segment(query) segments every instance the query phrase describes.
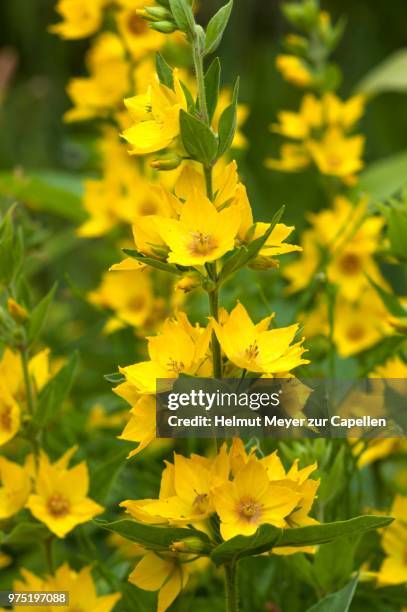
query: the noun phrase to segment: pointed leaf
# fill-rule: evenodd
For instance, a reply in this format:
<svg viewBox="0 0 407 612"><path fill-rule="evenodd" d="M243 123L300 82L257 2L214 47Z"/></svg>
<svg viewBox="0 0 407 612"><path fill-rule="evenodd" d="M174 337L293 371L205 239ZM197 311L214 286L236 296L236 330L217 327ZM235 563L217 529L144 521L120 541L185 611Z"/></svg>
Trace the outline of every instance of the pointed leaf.
<svg viewBox="0 0 407 612"><path fill-rule="evenodd" d="M208 113L211 121L216 110L219 95L220 85L221 66L218 56L212 62L207 71L205 75L205 87Z"/></svg>
<svg viewBox="0 0 407 612"><path fill-rule="evenodd" d="M407 91L407 48L397 50L382 62L367 73L357 87L357 91L369 96L373 96L385 92L403 92Z"/></svg>
<svg viewBox="0 0 407 612"><path fill-rule="evenodd" d="M140 262L160 270L172 273L172 274L181 275L185 272L183 270L179 269L174 265L152 258L145 256L137 251L129 249L123 249L124 253Z"/></svg>
<svg viewBox="0 0 407 612"><path fill-rule="evenodd" d="M49 292L36 306L31 313L29 323L27 337L30 345L36 341L42 330L44 325L45 325L50 306L52 302L57 288L57 284L54 285Z"/></svg>
<svg viewBox="0 0 407 612"><path fill-rule="evenodd" d="M208 166L210 166L214 160L217 152L218 144L216 136L207 125L192 115L182 110L180 112L180 127L183 143L186 150L192 158Z"/></svg>
<svg viewBox="0 0 407 612"><path fill-rule="evenodd" d="M369 280L381 299L384 305L390 313L397 317L407 317L407 311L398 300L394 294L388 292L375 282L373 279L369 278Z"/></svg>
<svg viewBox="0 0 407 612"><path fill-rule="evenodd" d="M191 34L194 30L194 18L191 6L186 0L169 0L171 12L178 27L182 31L187 34Z"/></svg>
<svg viewBox="0 0 407 612"><path fill-rule="evenodd" d="M225 563L234 562L245 557L261 554L272 549L281 536L282 529L266 524L259 527L255 534L248 536L236 536L216 547L211 554L211 558L216 565L220 565Z"/></svg>
<svg viewBox="0 0 407 612"><path fill-rule="evenodd" d="M114 454L105 461L101 462L96 469L91 472L90 477L90 497L99 503L104 504L113 486L120 471L126 464L126 457L128 453L127 449Z"/></svg>
<svg viewBox="0 0 407 612"><path fill-rule="evenodd" d="M222 39L224 31L228 23L233 6L233 0L229 0L229 2L218 11L210 20L206 29L206 36L205 55L214 52L218 47Z"/></svg>
<svg viewBox="0 0 407 612"><path fill-rule="evenodd" d="M356 589L359 576L357 574L343 589L327 596L307 610L307 612L348 612L354 596Z"/></svg>
<svg viewBox="0 0 407 612"><path fill-rule="evenodd" d="M202 544L202 548L209 551L211 547L209 538L206 534L195 529L186 528L164 527L142 524L130 519L125 519L109 523L108 521L97 520L94 521L99 527L118 534L132 541L136 542L149 549L160 551L164 551L169 549L173 543L190 538L194 538Z"/></svg>
<svg viewBox="0 0 407 612"><path fill-rule="evenodd" d="M156 53L156 69L158 77L161 83L170 88L173 89L174 85L173 77L173 73L171 68L160 53Z"/></svg>
<svg viewBox="0 0 407 612"><path fill-rule="evenodd" d="M219 144L217 158L221 157L232 145L237 125L237 109L239 85L239 79L237 79L235 85L231 105L224 110L219 120L218 132L219 134Z"/></svg>

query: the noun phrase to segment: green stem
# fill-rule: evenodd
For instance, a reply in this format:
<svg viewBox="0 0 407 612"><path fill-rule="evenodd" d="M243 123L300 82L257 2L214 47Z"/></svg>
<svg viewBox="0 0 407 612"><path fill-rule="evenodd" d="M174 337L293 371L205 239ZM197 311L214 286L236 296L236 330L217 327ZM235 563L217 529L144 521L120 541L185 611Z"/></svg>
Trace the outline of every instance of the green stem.
<svg viewBox="0 0 407 612"><path fill-rule="evenodd" d="M213 330L211 341L212 348L213 366L213 372L214 378L222 378L222 365L220 344L214 331ZM211 316L217 321L219 317L219 291L220 290L216 289L208 293L210 309Z"/></svg>
<svg viewBox="0 0 407 612"><path fill-rule="evenodd" d="M237 576L236 571L236 565L233 561L229 564L225 564L225 574L226 608L226 612L238 612L239 608L238 599Z"/></svg>
<svg viewBox="0 0 407 612"><path fill-rule="evenodd" d="M52 575L54 571L53 548L54 536L52 533L44 542L45 552L48 568L49 573Z"/></svg>
<svg viewBox="0 0 407 612"><path fill-rule="evenodd" d="M203 120L209 125L209 117L207 104L205 87L204 74L202 51L200 47L199 38L196 34L193 40L192 45L193 59L195 72L197 83L197 89L199 104L200 112Z"/></svg>
<svg viewBox="0 0 407 612"><path fill-rule="evenodd" d="M21 359L24 381L26 393L27 406L30 413L32 416L34 413L34 399L32 389L31 381L29 371L29 367L28 356L26 348L22 347L20 350Z"/></svg>

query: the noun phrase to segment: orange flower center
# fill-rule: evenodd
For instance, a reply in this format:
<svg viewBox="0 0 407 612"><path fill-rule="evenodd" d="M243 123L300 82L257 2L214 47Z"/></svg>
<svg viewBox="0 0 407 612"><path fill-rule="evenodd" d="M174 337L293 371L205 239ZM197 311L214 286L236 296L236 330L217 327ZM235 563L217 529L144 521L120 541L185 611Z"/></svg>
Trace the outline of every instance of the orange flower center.
<svg viewBox="0 0 407 612"><path fill-rule="evenodd" d="M365 331L363 327L362 326L355 323L348 328L346 334L349 340L356 341L360 340L364 337L365 333Z"/></svg>
<svg viewBox="0 0 407 612"><path fill-rule="evenodd" d="M189 245L189 250L192 255L207 255L213 252L217 247L217 243L211 235L205 235L201 232L191 232L192 240Z"/></svg>
<svg viewBox="0 0 407 612"><path fill-rule="evenodd" d="M261 504L253 499L248 498L240 500L237 510L238 514L243 521L250 523L257 523L260 519L262 508Z"/></svg>
<svg viewBox="0 0 407 612"><path fill-rule="evenodd" d="M335 170L336 169L341 166L342 162L342 158L340 156L333 154L331 154L327 156L327 162L329 167Z"/></svg>
<svg viewBox="0 0 407 612"><path fill-rule="evenodd" d="M201 494L197 494L197 495L193 503L194 509L195 509L200 513L204 513L207 511L208 505L208 495L205 493Z"/></svg>
<svg viewBox="0 0 407 612"><path fill-rule="evenodd" d="M259 348L256 341L255 340L245 351L245 357L249 360L253 360L257 358L259 354Z"/></svg>
<svg viewBox="0 0 407 612"><path fill-rule="evenodd" d="M68 500L62 495L58 493L56 493L50 497L47 502L47 507L51 515L58 518L65 516L69 513L70 509L70 504Z"/></svg>
<svg viewBox="0 0 407 612"><path fill-rule="evenodd" d="M349 253L340 258L339 263L340 268L343 273L350 275L356 274L361 271L361 259L357 255L352 253Z"/></svg>
<svg viewBox="0 0 407 612"><path fill-rule="evenodd" d="M144 200L141 205L139 209L139 211L140 215L144 216L145 215L153 215L157 213L157 206L155 202L151 200Z"/></svg>
<svg viewBox="0 0 407 612"><path fill-rule="evenodd" d="M181 372L185 369L185 366L183 362L170 359L167 363L167 369L172 372L176 374L180 373Z"/></svg>
<svg viewBox="0 0 407 612"><path fill-rule="evenodd" d="M142 296L135 296L129 301L128 306L132 311L140 311L144 308L145 304L145 298Z"/></svg>
<svg viewBox="0 0 407 612"><path fill-rule="evenodd" d="M5 431L11 431L12 427L11 408L10 406L5 406L3 411L1 412L0 416L0 420L1 428Z"/></svg>
<svg viewBox="0 0 407 612"><path fill-rule="evenodd" d="M130 32L135 35L139 35L143 34L147 32L148 28L146 21L141 17L135 13L132 13L128 19L127 26Z"/></svg>

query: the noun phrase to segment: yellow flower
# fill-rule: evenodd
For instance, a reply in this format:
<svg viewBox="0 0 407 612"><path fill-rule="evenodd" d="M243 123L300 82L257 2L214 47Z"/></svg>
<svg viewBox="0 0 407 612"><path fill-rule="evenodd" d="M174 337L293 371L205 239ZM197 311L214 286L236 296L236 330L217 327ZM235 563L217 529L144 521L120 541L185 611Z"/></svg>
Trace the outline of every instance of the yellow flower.
<svg viewBox="0 0 407 612"><path fill-rule="evenodd" d="M58 0L56 7L57 11L64 20L48 29L65 39L77 39L89 36L97 31L101 27L104 6L108 3L108 0Z"/></svg>
<svg viewBox="0 0 407 612"><path fill-rule="evenodd" d="M205 263L215 261L234 248L235 239L240 223L240 216L237 207L229 207L218 212L214 204L198 191L194 191L182 207L179 219L160 219L159 233L170 250L168 262L186 266L204 265Z"/></svg>
<svg viewBox="0 0 407 612"><path fill-rule="evenodd" d="M223 350L230 361L237 366L248 371L267 374L274 374L288 372L302 364L309 362L301 357L305 350L302 346L302 341L291 344L298 330L298 324L284 328L268 330L268 328L273 316L268 316L257 324L252 322L245 308L239 302L229 315L225 314L220 323L213 321L214 330Z"/></svg>
<svg viewBox="0 0 407 612"><path fill-rule="evenodd" d="M127 411L114 412L110 413L100 404L95 404L91 409L87 422L87 426L90 430L99 429L115 429L123 425L123 424L127 419Z"/></svg>
<svg viewBox="0 0 407 612"><path fill-rule="evenodd" d="M147 271L121 271L117 272L109 272L103 275L101 284L98 288L88 294L88 300L94 305L114 311L114 316L110 318L105 328L105 333L110 333L127 325L135 327L140 327L144 325L152 313L154 302L154 297L152 291L151 279Z"/></svg>
<svg viewBox="0 0 407 612"><path fill-rule="evenodd" d="M284 79L291 83L300 87L304 87L308 86L313 82L313 78L310 72L304 63L298 57L291 55L283 55L285 54L277 56L276 61L276 67L282 75Z"/></svg>
<svg viewBox="0 0 407 612"><path fill-rule="evenodd" d="M40 456L38 471L35 480L35 493L29 496L27 506L36 518L46 524L49 529L59 537L63 538L77 525L88 521L103 511L102 507L87 496L89 485L88 469L85 462L80 463L69 470L68 463L76 449L74 448L66 452L58 461L51 463L43 451Z"/></svg>
<svg viewBox="0 0 407 612"><path fill-rule="evenodd" d="M349 137L345 137L340 129L333 127L326 131L321 140L309 140L306 145L308 151L319 170L323 174L339 177L344 180L351 180L354 174L362 169L363 163L361 158L364 147L364 137L360 135Z"/></svg>
<svg viewBox="0 0 407 612"><path fill-rule="evenodd" d="M145 55L153 51L159 50L163 45L165 41L165 37L160 33L150 28L148 22L141 16L137 14L137 9L145 7L145 0L136 0L124 7L116 13L116 20L119 32L123 39L126 46L134 59L139 60Z"/></svg>
<svg viewBox="0 0 407 612"><path fill-rule="evenodd" d="M128 98L125 103L134 122L133 126L123 132L123 137L131 146L130 153L137 155L145 155L168 147L179 134L179 116L181 108L186 110L187 106L185 96L175 70L174 75L174 91L153 79L145 95L138 95L132 98Z"/></svg>
<svg viewBox="0 0 407 612"><path fill-rule="evenodd" d="M10 395L20 404L24 406L26 399L26 392L23 372L20 354L11 350L6 348L0 361L0 381L8 390ZM51 373L49 359L50 349L44 349L30 359L28 369L34 393L38 393L51 378Z"/></svg>
<svg viewBox="0 0 407 612"><path fill-rule="evenodd" d="M396 379L407 379L407 365L400 357L396 356L391 358L382 365L377 367L372 375L379 378Z"/></svg>
<svg viewBox="0 0 407 612"><path fill-rule="evenodd" d="M156 392L156 384L158 379L177 379L180 373L204 376L209 373L211 366L208 352L211 330L210 325L205 329L198 326L193 327L184 313L178 312L176 319L167 319L160 334L148 338L148 351L150 360L142 362L119 369L138 394L152 394Z"/></svg>
<svg viewBox="0 0 407 612"><path fill-rule="evenodd" d="M105 129L98 147L102 158L102 168L103 174L101 179L89 179L84 182L85 191L83 198L83 205L89 217L77 230L78 235L85 237L95 237L103 235L120 223L132 224L140 216L159 214L163 214L163 200L160 191L151 185L152 174L146 169L142 174L138 164L128 156L126 145L120 143L115 130Z"/></svg>
<svg viewBox="0 0 407 612"><path fill-rule="evenodd" d="M360 469L375 462L403 451L407 451L407 444L405 440L398 438L379 438L375 439L351 441L353 454L358 457L357 466Z"/></svg>
<svg viewBox="0 0 407 612"><path fill-rule="evenodd" d="M68 122L86 120L97 117L105 117L120 106L129 86L129 66L125 57L125 50L119 37L112 33L105 32L97 38L87 55L87 65L91 76L72 79L67 86L67 93L75 106L65 114L64 119Z"/></svg>
<svg viewBox="0 0 407 612"><path fill-rule="evenodd" d="M129 458L137 454L146 448L156 437L156 409L154 397L146 395L140 398L131 410L131 416L122 433L119 438L127 441L138 442L137 448L131 451L128 456Z"/></svg>
<svg viewBox="0 0 407 612"><path fill-rule="evenodd" d="M348 357L371 347L392 330L387 322L388 315L381 301L373 290L365 291L361 299L354 304L342 299L337 299L335 310L334 341L338 351L342 357Z"/></svg>
<svg viewBox="0 0 407 612"><path fill-rule="evenodd" d="M66 562L58 568L53 576L48 581L48 589L55 591L69 591L69 608L73 610L92 610L99 612L111 612L117 601L121 598L121 593L116 593L98 596L96 592L95 584L92 577L91 571L91 567L84 567L78 572L71 569Z"/></svg>
<svg viewBox="0 0 407 612"><path fill-rule="evenodd" d="M301 496L287 487L272 484L269 480L265 467L253 457L237 474L232 482L227 482L214 489L214 504L221 521L220 529L223 539L227 540L237 535L252 535L260 525L268 523L280 527L285 527L285 518L294 510Z"/></svg>
<svg viewBox="0 0 407 612"><path fill-rule="evenodd" d="M140 589L151 591L158 591L157 612L164 612L169 608L180 592L187 584L189 576L189 571L188 564L180 563L178 555L167 553L159 556L152 552L146 552L129 577L129 581Z"/></svg>
<svg viewBox="0 0 407 612"><path fill-rule="evenodd" d="M390 516L394 516L396 520L385 529L382 539L382 546L386 555L385 559L381 565L377 574L377 579L380 586L407 583L407 497L397 495L395 499L392 507L390 511Z"/></svg>
<svg viewBox="0 0 407 612"><path fill-rule="evenodd" d="M300 246L289 244L284 242L295 228L281 223L277 223L256 257L251 263L252 267L269 267L278 266L278 262L274 258L277 256L302 250ZM246 188L240 183L237 188L236 199L236 203L240 210L241 214L241 221L238 233L239 240L245 245L265 235L271 224L261 222L254 223L251 207L247 195Z"/></svg>
<svg viewBox="0 0 407 612"><path fill-rule="evenodd" d="M4 457L0 457L0 520L8 518L15 514L24 507L31 490L31 486L32 456L27 458L25 465L23 466L9 460Z"/></svg>
<svg viewBox="0 0 407 612"><path fill-rule="evenodd" d="M265 162L266 167L276 170L287 172L295 172L303 169L309 165L311 160L309 155L302 144L291 144L287 143L282 145L280 152L280 159L267 158Z"/></svg>
<svg viewBox="0 0 407 612"><path fill-rule="evenodd" d="M16 591L36 591L40 592L49 591L67 591L69 594L69 609L78 611L83 610L93 610L96 612L111 612L114 606L121 596L120 593L98 596L91 573L91 567L84 567L78 572L72 570L66 562L56 570L55 575L42 578L23 568L19 571L24 580L15 580L13 586ZM38 612L42 612L58 610L59 606L48 606L37 607ZM18 610L24 610L23 606L16 606Z"/></svg>
<svg viewBox="0 0 407 612"><path fill-rule="evenodd" d="M213 202L216 208L219 210L233 202L237 194L239 184L239 180L236 161L232 161L227 164L224 164L222 157L213 169L213 189L214 195ZM188 161L183 164L182 169L174 185L174 191L177 197L181 200L187 200L195 190L202 195L206 195L206 187L201 165L195 162Z"/></svg>
<svg viewBox="0 0 407 612"><path fill-rule="evenodd" d="M20 427L20 410L19 406L10 393L4 381L0 378L0 446L6 443L16 435Z"/></svg>

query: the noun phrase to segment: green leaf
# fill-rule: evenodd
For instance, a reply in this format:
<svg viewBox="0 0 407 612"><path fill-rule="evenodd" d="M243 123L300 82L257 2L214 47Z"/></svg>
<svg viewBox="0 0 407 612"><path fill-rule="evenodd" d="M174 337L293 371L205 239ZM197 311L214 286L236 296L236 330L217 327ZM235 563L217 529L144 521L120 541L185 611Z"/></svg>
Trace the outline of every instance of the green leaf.
<svg viewBox="0 0 407 612"><path fill-rule="evenodd" d="M40 393L38 401L38 407L34 416L33 421L34 425L38 428L42 428L58 411L69 394L71 390L77 370L78 362L78 355L75 351L71 356L68 361L47 384Z"/></svg>
<svg viewBox="0 0 407 612"><path fill-rule="evenodd" d="M324 592L330 592L341 586L347 582L353 570L355 550L359 542L359 537L350 538L346 537L342 537L320 546L315 554L313 567L315 576L320 586Z"/></svg>
<svg viewBox="0 0 407 612"><path fill-rule="evenodd" d="M104 379L108 382L114 384L119 384L123 382L125 382L126 378L120 373L117 372L113 373L104 375Z"/></svg>
<svg viewBox="0 0 407 612"><path fill-rule="evenodd" d="M211 553L211 558L216 565L220 565L225 563L234 562L244 557L258 555L268 551L273 548L281 536L282 529L266 524L259 527L255 534L248 536L237 536L217 546Z"/></svg>
<svg viewBox="0 0 407 612"><path fill-rule="evenodd" d="M191 6L186 0L169 0L171 12L178 27L182 31L187 34L191 34L194 30L194 18Z"/></svg>
<svg viewBox="0 0 407 612"><path fill-rule="evenodd" d="M348 612L354 596L359 576L357 574L343 589L327 596L322 599L317 603L307 610L307 612Z"/></svg>
<svg viewBox="0 0 407 612"><path fill-rule="evenodd" d="M277 547L286 546L304 546L322 544L330 541L341 536L354 537L361 535L365 532L389 525L394 519L390 517L369 515L364 515L347 520L296 528L283 530L282 534L276 545Z"/></svg>
<svg viewBox="0 0 407 612"><path fill-rule="evenodd" d="M393 200L387 205L380 206L380 208L387 220L387 234L390 244L390 251L395 257L403 261L407 261L407 199L404 198L402 201Z"/></svg>
<svg viewBox="0 0 407 612"><path fill-rule="evenodd" d="M207 125L192 115L182 110L180 112L180 129L183 142L185 149L191 157L209 167L214 160L217 152L218 144L216 136Z"/></svg>
<svg viewBox="0 0 407 612"><path fill-rule="evenodd" d="M392 293L387 292L385 289L376 283L373 279L369 277L369 281L375 290L378 294L387 310L396 317L399 317L403 318L407 316L407 312L406 310L399 301L397 297Z"/></svg>
<svg viewBox="0 0 407 612"><path fill-rule="evenodd" d="M359 92L369 96L374 96L384 92L407 92L407 48L403 48L393 53L377 66L367 73L359 84L357 85L356 90Z"/></svg>
<svg viewBox="0 0 407 612"><path fill-rule="evenodd" d="M218 132L219 134L219 144L217 156L219 158L231 147L235 134L237 122L237 109L239 85L239 79L237 79L235 85L231 105L224 110L219 120Z"/></svg>
<svg viewBox="0 0 407 612"><path fill-rule="evenodd" d="M407 152L405 151L387 158L380 160L369 165L367 169L360 175L360 179L358 183L358 191L366 192L375 200L387 199L402 188L406 184L407 168Z"/></svg>
<svg viewBox="0 0 407 612"><path fill-rule="evenodd" d="M219 95L220 85L221 67L220 62L217 56L212 62L207 71L205 75L205 87L208 113L211 121L216 110Z"/></svg>
<svg viewBox="0 0 407 612"><path fill-rule="evenodd" d="M181 269L178 269L175 265L169 264L160 260L159 260L145 256L137 251L130 249L123 249L123 252L129 256L145 264L160 270L172 273L172 274L181 275L185 272Z"/></svg>
<svg viewBox="0 0 407 612"><path fill-rule="evenodd" d="M393 518L380 516L366 515L343 521L289 529L279 529L271 525L263 525L251 536L237 536L217 546L211 553L211 557L216 565L238 560L243 557L257 555L279 547L299 547L327 543L341 536L354 537L359 536L365 532L385 526L392 522Z"/></svg>
<svg viewBox="0 0 407 612"><path fill-rule="evenodd" d="M255 258L265 243L282 216L285 208L283 205L275 214L272 219L270 226L263 235L249 243L248 245L241 247L233 252L225 262L219 276L219 281L223 282L232 274L246 265Z"/></svg>
<svg viewBox="0 0 407 612"><path fill-rule="evenodd" d="M222 39L224 31L226 27L230 17L233 6L233 0L229 0L229 2L218 11L210 20L206 29L206 36L205 55L214 52L218 47Z"/></svg>
<svg viewBox="0 0 407 612"><path fill-rule="evenodd" d="M31 346L38 338L46 322L47 316L57 288L57 284L54 285L49 292L36 306L31 313L29 321L27 336L28 342Z"/></svg>
<svg viewBox="0 0 407 612"><path fill-rule="evenodd" d="M49 531L43 524L32 521L24 521L17 524L9 534L3 534L1 541L1 545L22 545L41 540L49 536Z"/></svg>
<svg viewBox="0 0 407 612"><path fill-rule="evenodd" d="M160 551L168 550L175 542L192 538L196 539L202 546L202 549L209 552L211 546L209 538L206 534L195 529L168 527L160 527L138 523L138 522L128 519L125 519L110 523L106 521L98 520L94 521L99 527L118 534L132 541L136 542L149 549Z"/></svg>
<svg viewBox="0 0 407 612"><path fill-rule="evenodd" d="M345 467L345 447L341 446L338 453L336 455L331 468L324 476L321 482L318 492L318 499L324 503L324 504L333 499L341 493L342 489L346 482L344 469Z"/></svg>
<svg viewBox="0 0 407 612"><path fill-rule="evenodd" d="M173 89L174 85L173 77L173 73L171 68L160 53L156 53L156 69L158 77L161 83L170 88Z"/></svg>
<svg viewBox="0 0 407 612"><path fill-rule="evenodd" d="M126 450L122 450L118 453L116 453L105 461L99 463L97 468L90 473L90 497L99 503L104 504L113 486L120 471L125 465L125 461L128 451Z"/></svg>
<svg viewBox="0 0 407 612"><path fill-rule="evenodd" d="M16 199L25 203L33 209L53 214L76 223L82 221L87 217L82 205L83 181L81 177L62 172L50 171L36 172L32 171L21 176L9 171L0 172L0 195Z"/></svg>
<svg viewBox="0 0 407 612"><path fill-rule="evenodd" d="M13 217L15 206L11 206L4 216L0 228L0 282L9 285L21 269L23 254L23 239L21 230L16 233L14 230Z"/></svg>

